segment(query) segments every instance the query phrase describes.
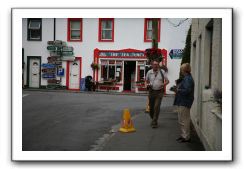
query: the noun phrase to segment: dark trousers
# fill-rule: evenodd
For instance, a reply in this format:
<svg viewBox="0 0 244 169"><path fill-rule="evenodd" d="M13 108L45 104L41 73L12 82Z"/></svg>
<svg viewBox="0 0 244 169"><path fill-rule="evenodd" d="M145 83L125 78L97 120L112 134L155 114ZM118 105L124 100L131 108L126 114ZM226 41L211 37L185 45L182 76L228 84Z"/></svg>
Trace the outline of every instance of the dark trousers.
<svg viewBox="0 0 244 169"><path fill-rule="evenodd" d="M161 103L163 95L163 90L149 90L149 99L150 113L149 113L152 120L152 124L157 124L158 118L159 116Z"/></svg>

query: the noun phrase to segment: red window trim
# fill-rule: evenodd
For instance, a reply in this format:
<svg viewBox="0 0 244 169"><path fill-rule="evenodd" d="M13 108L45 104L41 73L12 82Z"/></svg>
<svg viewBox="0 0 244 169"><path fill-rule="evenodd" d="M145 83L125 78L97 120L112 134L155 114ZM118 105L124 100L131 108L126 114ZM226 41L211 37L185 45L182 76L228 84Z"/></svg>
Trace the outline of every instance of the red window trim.
<svg viewBox="0 0 244 169"><path fill-rule="evenodd" d="M152 20L152 18L145 18L144 23L144 42L152 42L152 40L151 39L147 39L147 22L150 20ZM158 42L160 42L160 32L161 28L160 30L161 26L161 20L162 19L158 18L158 23L159 21L158 26L159 27L158 31L159 29L158 34Z"/></svg>
<svg viewBox="0 0 244 169"><path fill-rule="evenodd" d="M100 42L114 42L114 18L99 18L99 25L98 40ZM101 28L102 25L101 24L103 20L111 20L112 22L112 39L110 40L104 40L103 41L101 32L102 30L102 26Z"/></svg>
<svg viewBox="0 0 244 169"><path fill-rule="evenodd" d="M82 31L83 29L82 24L83 26L82 22L82 18L68 18L67 22L68 21L67 27L68 27L67 31L68 29L67 34L67 41L72 42L82 42ZM70 25L70 21L80 21L81 26L80 33L81 36L79 40L72 40L70 36L71 34Z"/></svg>

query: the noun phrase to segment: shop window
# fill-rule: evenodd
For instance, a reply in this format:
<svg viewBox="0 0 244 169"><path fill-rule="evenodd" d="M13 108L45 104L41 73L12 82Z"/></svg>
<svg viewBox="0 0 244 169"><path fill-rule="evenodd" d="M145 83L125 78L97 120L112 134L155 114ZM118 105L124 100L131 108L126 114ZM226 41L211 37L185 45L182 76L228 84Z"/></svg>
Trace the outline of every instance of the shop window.
<svg viewBox="0 0 244 169"><path fill-rule="evenodd" d="M70 41L80 41L78 42L82 41L82 18L68 18L68 36L67 40Z"/></svg>
<svg viewBox="0 0 244 169"><path fill-rule="evenodd" d="M121 76L122 78L122 61L116 61L116 82L120 82L122 80Z"/></svg>
<svg viewBox="0 0 244 169"><path fill-rule="evenodd" d="M108 73L108 62L103 60L101 62L101 80L104 81L102 80L107 81L108 79L108 75L107 77Z"/></svg>
<svg viewBox="0 0 244 169"><path fill-rule="evenodd" d="M139 81L144 81L145 79L145 66L140 66L139 75Z"/></svg>
<svg viewBox="0 0 244 169"><path fill-rule="evenodd" d="M110 60L109 63L110 65L114 65L115 63L115 61L114 60Z"/></svg>
<svg viewBox="0 0 244 169"><path fill-rule="evenodd" d="M108 70L108 66L106 65L102 65L101 68L101 74L102 80L107 81L108 80L107 76Z"/></svg>
<svg viewBox="0 0 244 169"><path fill-rule="evenodd" d="M145 76L150 69L151 69L151 65L145 65Z"/></svg>
<svg viewBox="0 0 244 169"><path fill-rule="evenodd" d="M145 20L144 27L144 42L152 42L153 34L153 25L152 18L148 19L150 18L146 18ZM160 42L160 35L161 21L162 20L158 19L158 38L157 36L158 42Z"/></svg>
<svg viewBox="0 0 244 169"><path fill-rule="evenodd" d="M27 21L28 25L27 28L28 30L27 29L28 34L27 39L29 41L41 41L42 37L42 20L37 18L32 18L34 19L28 19L28 23Z"/></svg>
<svg viewBox="0 0 244 169"><path fill-rule="evenodd" d="M115 78L115 65L109 65L109 78L108 76L109 80L114 80Z"/></svg>
<svg viewBox="0 0 244 169"><path fill-rule="evenodd" d="M114 60L110 60L109 63L108 77L109 80L114 80L115 78L115 61Z"/></svg>
<svg viewBox="0 0 244 169"><path fill-rule="evenodd" d="M101 61L101 80L103 81L107 81L116 80L116 82L120 82L122 79L122 61L117 61L111 60L109 61Z"/></svg>
<svg viewBox="0 0 244 169"><path fill-rule="evenodd" d="M146 63L145 61L138 61L137 64L138 64L137 71L138 71L137 80L139 82L144 82L145 80L145 79L146 65L145 67Z"/></svg>
<svg viewBox="0 0 244 169"><path fill-rule="evenodd" d="M112 18L100 18L99 21L99 42L113 42L114 40L114 19Z"/></svg>

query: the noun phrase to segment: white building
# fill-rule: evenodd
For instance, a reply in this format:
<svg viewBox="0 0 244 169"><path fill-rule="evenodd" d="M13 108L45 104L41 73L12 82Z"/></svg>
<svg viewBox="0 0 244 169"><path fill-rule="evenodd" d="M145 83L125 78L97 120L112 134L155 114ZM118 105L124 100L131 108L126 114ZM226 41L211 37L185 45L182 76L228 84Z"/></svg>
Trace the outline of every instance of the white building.
<svg viewBox="0 0 244 169"><path fill-rule="evenodd" d="M207 19L192 19L191 46L191 58L192 74L195 81L195 93L194 95L195 99L193 105L191 109L191 118L197 132L201 140L204 145L206 150L222 150L222 118L221 111L216 111L217 104L211 101L213 95L213 91L217 89L221 91L222 89L222 19Z"/></svg>
<svg viewBox="0 0 244 169"><path fill-rule="evenodd" d="M52 18L38 19L37 18L31 19L23 19L22 34L23 57L25 64L23 69L24 75L24 85L28 87L35 88L46 87L48 84L48 80L44 75L42 64L47 63L51 52L47 50L47 41L52 41L59 40L67 42L67 45L73 47L75 60L66 58L73 58L68 56L62 61L60 66L64 71L64 75L55 77L56 80L60 81L60 84L70 90L80 90L81 78L91 75L97 82L107 81L110 79L116 79L116 83L112 86L105 85L100 85L99 90L111 90L120 92L125 91L139 92L145 90L137 82L144 79L146 71L146 58L143 52L147 48L151 48L152 20L140 18L136 19L108 18L87 19L83 18L60 18L56 19ZM159 20L159 32L158 37L159 41L158 46L161 49L164 56L164 62L167 66L169 71L168 75L170 82L166 89L166 93L170 93L169 88L174 85L174 81L178 78L181 59L171 59L168 55L171 49L183 49L185 44L185 40L187 32L191 23L190 19L179 27L173 27L171 23L166 19L160 18ZM94 62L100 65L99 69L93 70L90 65ZM181 19L171 19L176 23Z"/></svg>

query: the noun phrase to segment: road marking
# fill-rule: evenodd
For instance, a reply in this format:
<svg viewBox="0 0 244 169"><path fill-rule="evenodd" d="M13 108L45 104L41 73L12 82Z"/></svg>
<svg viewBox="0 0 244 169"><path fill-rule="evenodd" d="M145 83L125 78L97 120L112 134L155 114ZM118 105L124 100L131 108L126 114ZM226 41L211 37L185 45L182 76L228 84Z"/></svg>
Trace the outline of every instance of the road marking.
<svg viewBox="0 0 244 169"><path fill-rule="evenodd" d="M23 93L22 98L29 95L30 94L24 94Z"/></svg>
<svg viewBox="0 0 244 169"><path fill-rule="evenodd" d="M95 142L96 143L90 146L90 150L88 151L102 151L103 149L112 137L118 132L120 127L121 127L121 123L119 123L117 124L112 126L109 132L109 133L104 134L102 137L98 138ZM133 120L139 116L141 114L143 113L141 113L139 114L138 114L134 116L131 117L132 121Z"/></svg>

